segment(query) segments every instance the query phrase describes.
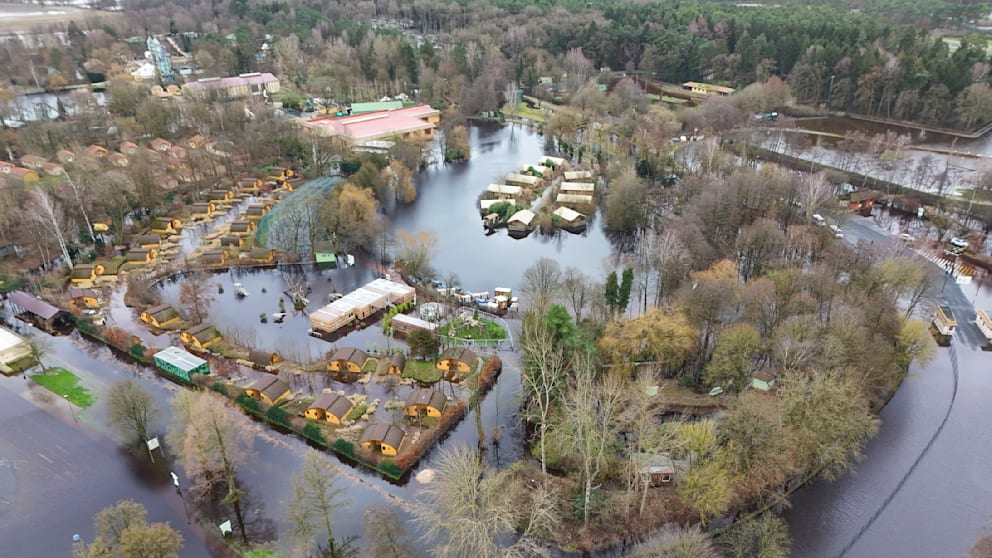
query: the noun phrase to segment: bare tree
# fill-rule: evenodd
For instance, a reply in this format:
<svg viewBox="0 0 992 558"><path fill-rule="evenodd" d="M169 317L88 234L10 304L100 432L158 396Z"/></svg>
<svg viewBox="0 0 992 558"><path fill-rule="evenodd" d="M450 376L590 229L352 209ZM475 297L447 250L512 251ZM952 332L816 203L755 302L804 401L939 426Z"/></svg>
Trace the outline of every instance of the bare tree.
<svg viewBox="0 0 992 558"><path fill-rule="evenodd" d="M327 552L333 558L345 555L345 549L351 544L347 540L342 547L335 547L336 542L332 532L332 514L338 508L346 509L349 503L345 498L346 489L337 485L339 470L317 451L310 448L305 456L300 472L292 477L292 497L289 501L287 509L293 536L299 543L308 548L312 546L320 534L326 535Z"/></svg>
<svg viewBox="0 0 992 558"><path fill-rule="evenodd" d="M123 436L129 440L136 436L140 441L148 440L148 426L159 416L159 410L154 399L151 394L137 383L129 378L113 383L108 393L108 418L111 424L117 428Z"/></svg>
<svg viewBox="0 0 992 558"><path fill-rule="evenodd" d="M567 358L561 346L555 342L554 334L536 314L530 314L525 318L521 341L521 345L524 355L524 364L521 376L525 391L526 404L529 414L538 421L542 473L546 474L546 435L552 413L556 406L566 380Z"/></svg>
<svg viewBox="0 0 992 558"><path fill-rule="evenodd" d="M201 273L194 273L186 277L180 287L179 299L185 310L189 319L197 324L202 323L208 314L209 308L213 301L213 296L209 290L207 276Z"/></svg>
<svg viewBox="0 0 992 558"><path fill-rule="evenodd" d="M799 185L798 192L798 199L807 224L812 222L813 215L826 205L832 198L832 187L823 171L815 174L808 174L804 176Z"/></svg>
<svg viewBox="0 0 992 558"><path fill-rule="evenodd" d="M29 198L27 216L37 223L58 242L62 254L70 270L74 267L68 249L68 245L65 228L67 221L63 208L54 198L37 186Z"/></svg>
<svg viewBox="0 0 992 558"><path fill-rule="evenodd" d="M412 543L400 518L392 508L383 505L370 507L363 514L366 526L363 555L367 558L417 558L421 556Z"/></svg>
<svg viewBox="0 0 992 558"><path fill-rule="evenodd" d="M549 258L542 257L524 271L521 290L529 299L530 308L537 314L542 314L554 300L555 295L560 287L561 279L561 271L558 262Z"/></svg>
<svg viewBox="0 0 992 558"><path fill-rule="evenodd" d="M195 392L181 391L173 400L174 420L167 436L170 446L181 454L185 471L191 482L189 491L198 499L206 499L220 482L226 484L226 494L221 502L232 504L240 528L243 544L249 544L241 504L246 492L238 486L238 470L251 459L252 434L245 417L231 405L227 399L208 391Z"/></svg>
<svg viewBox="0 0 992 558"><path fill-rule="evenodd" d="M125 500L105 509L98 513L95 519L96 537L89 545L79 542L73 545L73 554L75 558L105 558L113 556L171 558L179 558L183 537L167 523L157 523L149 524L146 519L147 511L142 505L130 500Z"/></svg>
<svg viewBox="0 0 992 558"><path fill-rule="evenodd" d="M578 324L581 320L583 311L592 298L591 291L590 279L579 270L573 267L570 267L565 270L561 286L574 315L575 322Z"/></svg>

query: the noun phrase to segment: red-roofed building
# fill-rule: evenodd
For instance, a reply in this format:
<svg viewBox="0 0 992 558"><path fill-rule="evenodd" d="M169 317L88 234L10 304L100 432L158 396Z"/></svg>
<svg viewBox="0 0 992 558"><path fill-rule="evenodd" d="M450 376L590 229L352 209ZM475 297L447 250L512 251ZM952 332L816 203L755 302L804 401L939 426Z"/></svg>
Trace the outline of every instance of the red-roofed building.
<svg viewBox="0 0 992 558"><path fill-rule="evenodd" d="M440 111L426 105L417 105L411 107L340 117L323 117L304 122L304 126L313 134L326 137L338 137L353 143L359 143L396 137L414 137L419 136L430 137L440 119Z"/></svg>

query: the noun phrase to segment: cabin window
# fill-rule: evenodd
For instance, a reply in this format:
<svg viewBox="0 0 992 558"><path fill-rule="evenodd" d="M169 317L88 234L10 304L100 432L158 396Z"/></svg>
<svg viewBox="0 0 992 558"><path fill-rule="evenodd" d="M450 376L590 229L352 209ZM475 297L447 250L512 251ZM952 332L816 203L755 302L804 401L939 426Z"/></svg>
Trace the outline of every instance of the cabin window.
<svg viewBox="0 0 992 558"><path fill-rule="evenodd" d="M667 483L671 482L671 475L667 474L663 474L661 478L661 482L663 483Z"/></svg>

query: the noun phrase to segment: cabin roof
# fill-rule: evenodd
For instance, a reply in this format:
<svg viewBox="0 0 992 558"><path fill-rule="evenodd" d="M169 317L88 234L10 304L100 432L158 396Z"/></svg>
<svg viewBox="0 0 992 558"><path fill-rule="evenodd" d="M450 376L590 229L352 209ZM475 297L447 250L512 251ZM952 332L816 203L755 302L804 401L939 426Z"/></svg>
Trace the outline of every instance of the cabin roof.
<svg viewBox="0 0 992 558"><path fill-rule="evenodd" d="M284 394L289 390L289 385L285 382L274 376L267 376L256 380L249 385L247 389L255 390L264 395L273 401Z"/></svg>
<svg viewBox="0 0 992 558"><path fill-rule="evenodd" d="M8 299L13 305L18 307L45 320L49 320L58 314L61 310L53 305L27 292L18 290L12 292L8 295Z"/></svg>
<svg viewBox="0 0 992 558"><path fill-rule="evenodd" d="M584 215L571 209L563 206L556 209L552 214L555 215L567 222L573 222L579 219L584 217Z"/></svg>
<svg viewBox="0 0 992 558"><path fill-rule="evenodd" d="M470 365L476 362L478 358L476 354L470 349L463 347L449 347L443 351L439 359L440 360L452 359L470 364Z"/></svg>
<svg viewBox="0 0 992 558"><path fill-rule="evenodd" d="M406 406L425 405L440 410L446 405L447 399L443 392L427 388L421 388L413 391L406 399Z"/></svg>
<svg viewBox="0 0 992 558"><path fill-rule="evenodd" d="M318 408L339 418L343 418L350 412L353 407L352 402L345 397L333 392L322 395L309 406L310 409Z"/></svg>
<svg viewBox="0 0 992 558"><path fill-rule="evenodd" d="M360 443L371 442L380 442L394 448L398 448L402 442L405 434L403 430L394 425L386 423L377 423L371 425L364 430L359 441Z"/></svg>
<svg viewBox="0 0 992 558"><path fill-rule="evenodd" d="M524 225L529 225L533 221L536 216L532 211L527 209L523 209L515 213L508 219L508 223L516 222L520 222Z"/></svg>
<svg viewBox="0 0 992 558"><path fill-rule="evenodd" d="M354 363L362 367L369 358L366 352L356 348L345 347L347 348L340 348L333 353L330 360L333 361L346 361Z"/></svg>

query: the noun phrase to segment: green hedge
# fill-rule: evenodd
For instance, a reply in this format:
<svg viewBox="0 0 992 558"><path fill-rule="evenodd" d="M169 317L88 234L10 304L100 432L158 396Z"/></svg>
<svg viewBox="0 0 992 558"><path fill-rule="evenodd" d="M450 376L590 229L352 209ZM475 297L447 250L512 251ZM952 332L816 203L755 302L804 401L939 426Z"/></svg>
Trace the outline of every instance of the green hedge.
<svg viewBox="0 0 992 558"><path fill-rule="evenodd" d="M327 447L327 442L320 428L315 424L311 423L307 423L302 430L302 435L306 438L324 447Z"/></svg>
<svg viewBox="0 0 992 558"><path fill-rule="evenodd" d="M259 402L256 400L243 393L242 393L237 396L236 401L240 406L256 415L261 414Z"/></svg>
<svg viewBox="0 0 992 558"><path fill-rule="evenodd" d="M344 439L338 438L334 443L332 447L333 450L338 453L346 456L353 459L355 458L355 447L353 443Z"/></svg>
<svg viewBox="0 0 992 558"><path fill-rule="evenodd" d="M382 473L394 479L399 479L403 474L403 470L395 462L385 460L380 463L379 470Z"/></svg>
<svg viewBox="0 0 992 558"><path fill-rule="evenodd" d="M273 405L266 413L266 418L276 424L286 427L290 426L289 420L290 418L290 413L279 407Z"/></svg>

